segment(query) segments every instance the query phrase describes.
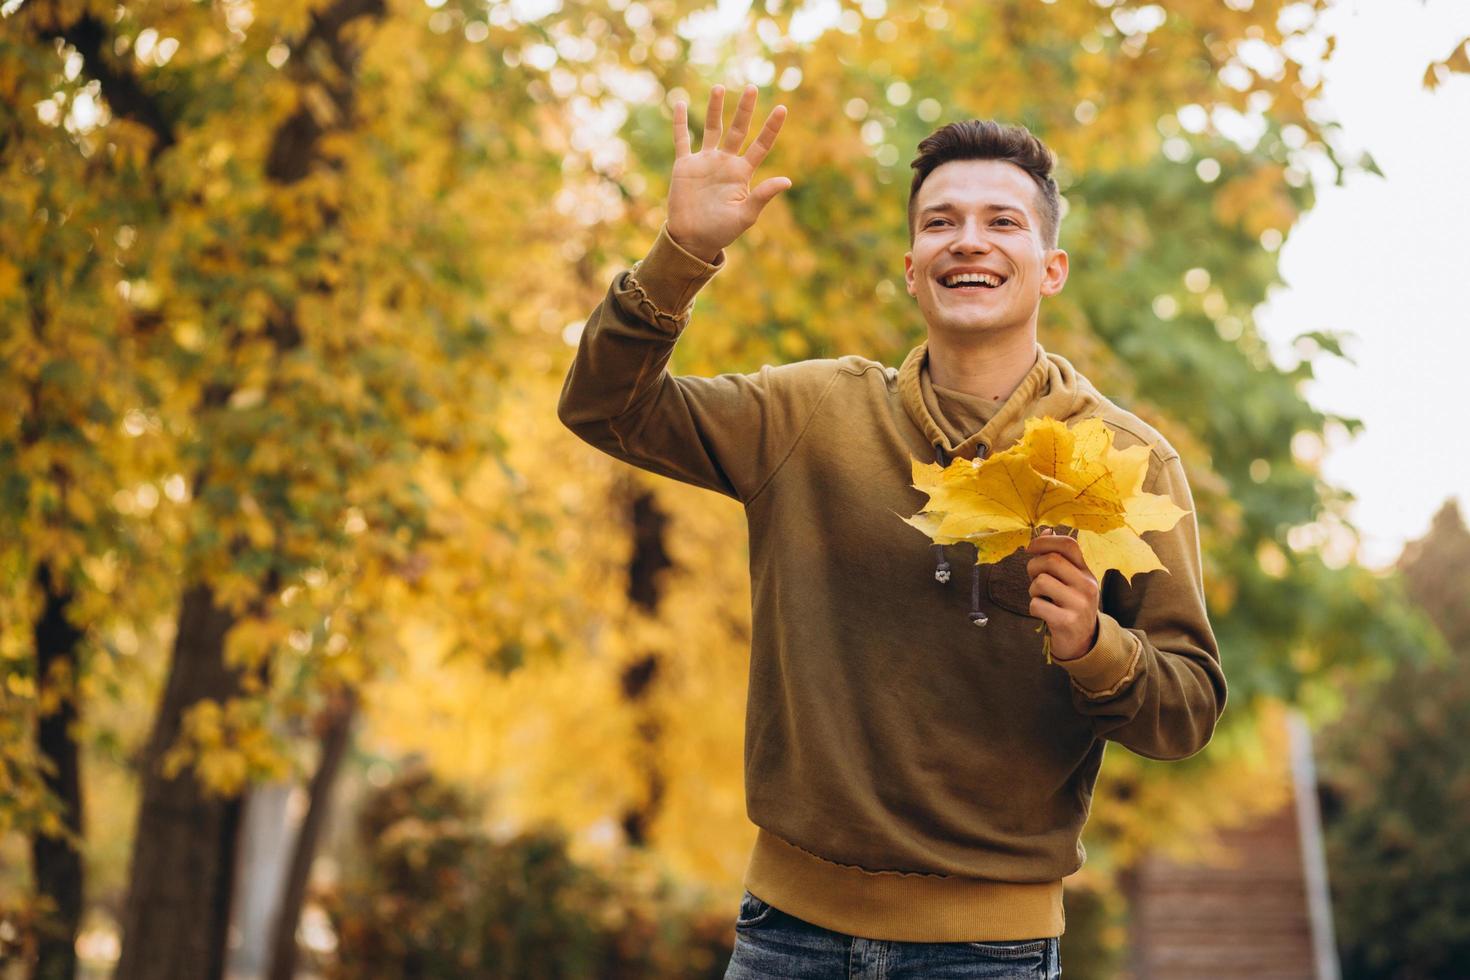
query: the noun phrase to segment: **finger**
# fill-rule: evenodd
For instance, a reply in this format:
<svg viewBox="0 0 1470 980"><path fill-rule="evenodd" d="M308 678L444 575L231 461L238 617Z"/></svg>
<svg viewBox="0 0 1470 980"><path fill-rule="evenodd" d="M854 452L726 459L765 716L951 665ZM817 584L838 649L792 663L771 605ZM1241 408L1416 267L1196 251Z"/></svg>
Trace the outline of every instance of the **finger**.
<svg viewBox="0 0 1470 980"><path fill-rule="evenodd" d="M1031 582L1028 593L1034 598L1044 599L1062 608L1080 608L1085 605L1078 593L1060 580L1049 574L1044 573Z"/></svg>
<svg viewBox="0 0 1470 980"><path fill-rule="evenodd" d="M1064 582L1070 587L1076 589L1085 595L1095 592L1097 583L1091 572L1084 567L1080 567L1060 554L1053 552L1039 555L1029 560L1027 564L1028 575L1034 579L1042 573L1048 573Z"/></svg>
<svg viewBox="0 0 1470 980"><path fill-rule="evenodd" d="M739 153L749 127L757 97L757 90L755 85L747 85L743 92L737 105L737 109L729 130L724 133L720 149L733 153Z"/></svg>
<svg viewBox="0 0 1470 980"><path fill-rule="evenodd" d="M1037 598L1030 601L1029 614L1045 623L1050 629L1054 639L1053 648L1054 654L1064 642L1069 648L1063 659L1074 659L1085 654L1096 645L1099 626L1095 614L1090 619L1087 614L1080 614L1052 604L1043 599Z"/></svg>
<svg viewBox="0 0 1470 980"><path fill-rule="evenodd" d="M1069 536L1049 532L1033 538L1027 547L1027 551L1032 554L1058 553L1081 569L1086 567L1078 540Z"/></svg>
<svg viewBox="0 0 1470 980"><path fill-rule="evenodd" d="M701 152L718 146L722 129L723 100L724 90L723 86L715 85L711 91L705 121L704 130L701 145Z"/></svg>
<svg viewBox="0 0 1470 980"><path fill-rule="evenodd" d="M784 177L773 177L763 181L751 191L751 196L757 206L757 211L763 209L776 195L792 186L791 180Z"/></svg>
<svg viewBox="0 0 1470 980"><path fill-rule="evenodd" d="M673 135L675 151L675 160L690 154L690 136L687 123L687 106L685 102L680 101L675 103L673 114Z"/></svg>
<svg viewBox="0 0 1470 980"><path fill-rule="evenodd" d="M755 140L743 156L753 168L758 167L772 148L786 116L786 108L782 105L777 105L770 113L762 129Z"/></svg>
<svg viewBox="0 0 1470 980"><path fill-rule="evenodd" d="M1055 632L1065 628L1070 615L1065 609L1048 601L1043 598L1037 597L1032 599L1029 605L1029 615L1046 623Z"/></svg>

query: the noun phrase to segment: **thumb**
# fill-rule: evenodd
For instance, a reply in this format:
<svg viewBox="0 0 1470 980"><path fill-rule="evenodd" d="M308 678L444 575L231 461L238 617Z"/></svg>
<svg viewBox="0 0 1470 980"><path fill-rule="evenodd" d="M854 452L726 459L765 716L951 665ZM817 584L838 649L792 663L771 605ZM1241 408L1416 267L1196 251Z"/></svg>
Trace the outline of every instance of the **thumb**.
<svg viewBox="0 0 1470 980"><path fill-rule="evenodd" d="M751 197L757 205L757 210L762 209L779 193L790 188L793 183L786 177L772 177L763 181L752 190Z"/></svg>

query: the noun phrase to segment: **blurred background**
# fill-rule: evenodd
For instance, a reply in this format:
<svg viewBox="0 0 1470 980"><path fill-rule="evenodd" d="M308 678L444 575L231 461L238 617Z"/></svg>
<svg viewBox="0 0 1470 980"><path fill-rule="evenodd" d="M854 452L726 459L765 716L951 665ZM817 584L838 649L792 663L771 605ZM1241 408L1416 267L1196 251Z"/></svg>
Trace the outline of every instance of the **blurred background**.
<svg viewBox="0 0 1470 980"><path fill-rule="evenodd" d="M752 828L744 814L741 755L750 609L743 515L737 503L618 465L560 428L554 404L585 317L662 224L675 100L701 111L710 85L754 83L791 113L765 172L794 179L706 290L673 358L676 372L709 374L854 352L896 365L924 328L902 282L908 164L918 140L943 122L977 116L1026 124L1057 152L1071 281L1042 307L1041 338L1183 451L1201 519L1209 601L1232 693L1208 751L1167 766L1110 750L1084 837L1089 861L1067 884L1067 977L1470 977L1470 537L1462 512L1470 465L1454 433L1469 345L1462 231L1470 220L1470 8L1453 0L1180 0L1163 5L1104 0L720 0L2 0L0 33L0 978L720 977L728 957Z"/></svg>

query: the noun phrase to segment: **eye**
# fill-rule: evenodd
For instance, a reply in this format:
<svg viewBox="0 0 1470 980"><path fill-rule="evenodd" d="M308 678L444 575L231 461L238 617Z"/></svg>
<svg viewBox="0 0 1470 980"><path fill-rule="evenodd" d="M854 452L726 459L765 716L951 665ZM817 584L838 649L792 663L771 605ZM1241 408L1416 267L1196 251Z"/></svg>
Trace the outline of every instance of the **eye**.
<svg viewBox="0 0 1470 980"><path fill-rule="evenodd" d="M1012 219L1008 217L1002 217L997 219L997 222L1002 221L1009 222L1013 225L1019 227L1018 223Z"/></svg>
<svg viewBox="0 0 1470 980"><path fill-rule="evenodd" d="M925 223L925 227L931 227L939 223L943 223L945 219L939 218L931 219Z"/></svg>

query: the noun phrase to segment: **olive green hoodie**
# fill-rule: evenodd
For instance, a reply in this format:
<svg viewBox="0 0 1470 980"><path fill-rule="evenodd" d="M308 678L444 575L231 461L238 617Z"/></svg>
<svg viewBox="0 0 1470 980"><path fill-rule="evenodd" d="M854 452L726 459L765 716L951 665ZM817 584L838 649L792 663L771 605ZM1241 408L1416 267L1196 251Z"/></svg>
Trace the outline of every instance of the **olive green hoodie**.
<svg viewBox="0 0 1470 980"><path fill-rule="evenodd" d="M585 441L631 464L741 500L748 518L753 630L745 738L746 812L759 829L744 885L777 908L827 928L867 938L926 942L1031 939L1063 932L1062 879L1082 866L1080 837L1107 740L1154 759L1182 759L1204 747L1225 704L1226 686L1204 604L1195 516L1146 537L1168 571L1104 578L1097 644L1077 660L1045 664L1022 551L994 565L976 566L971 545L938 548L899 518L919 511L927 497L911 486L911 463L1004 450L1021 436L1026 417L1101 418L1114 430L1116 446L1154 445L1145 488L1194 509L1180 458L1156 431L1104 398L1064 359L1039 349L1032 369L982 428L956 445L935 415L923 343L896 369L859 356L817 359L714 377L674 376L665 367L699 289L719 268L683 251L664 230L644 260L619 275L586 324L561 395L558 417Z"/></svg>

